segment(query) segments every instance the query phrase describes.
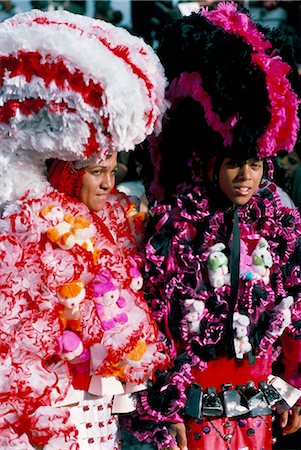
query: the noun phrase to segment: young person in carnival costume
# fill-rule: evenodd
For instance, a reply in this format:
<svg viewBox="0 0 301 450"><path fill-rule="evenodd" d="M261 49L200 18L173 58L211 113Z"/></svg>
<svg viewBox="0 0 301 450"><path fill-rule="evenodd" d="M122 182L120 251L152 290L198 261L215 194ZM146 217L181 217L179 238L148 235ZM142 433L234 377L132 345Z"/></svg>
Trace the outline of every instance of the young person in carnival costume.
<svg viewBox="0 0 301 450"><path fill-rule="evenodd" d="M164 119L160 136L149 141L155 176L150 187L153 201L146 248L147 299L170 344L170 353L174 360L173 369L157 374L156 382L140 395L136 416L126 420L126 427L134 430L138 438L157 442L159 449L220 450L267 450L272 448L271 415L274 408L280 413L283 433L292 433L301 427L301 406L296 406L300 395L300 322L301 301L300 286L301 225L299 213L282 205L275 185L266 179L271 171L268 158L276 155L279 150L293 151L299 126L297 96L289 79L292 73L290 65L281 58L272 43L281 44L280 33L258 28L235 3L219 3L215 9L203 9L198 13L181 19L166 30L159 52L170 82L167 92L170 107ZM281 344L283 369L276 377L272 374L272 363L279 355Z"/></svg>
<svg viewBox="0 0 301 450"><path fill-rule="evenodd" d="M141 290L142 284L134 232L139 233L142 218L135 213L128 199L114 188L117 151L131 149L160 126L160 118L165 109L165 78L158 58L149 46L126 31L101 21L64 12L48 12L32 11L14 17L0 25L0 93L1 203L5 205L1 222L1 299L0 306L1 348L1 377L0 448L58 450L111 450L119 448L117 413L133 411L132 393L143 388L157 367L165 367L167 362L157 326L151 317ZM45 162L48 158L52 161L47 182Z"/></svg>

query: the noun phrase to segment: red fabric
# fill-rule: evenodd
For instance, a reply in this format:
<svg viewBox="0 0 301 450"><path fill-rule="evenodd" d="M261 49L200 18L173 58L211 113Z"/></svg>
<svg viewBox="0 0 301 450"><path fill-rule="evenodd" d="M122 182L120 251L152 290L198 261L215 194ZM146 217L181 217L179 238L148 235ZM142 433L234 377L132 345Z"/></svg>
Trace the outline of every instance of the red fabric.
<svg viewBox="0 0 301 450"><path fill-rule="evenodd" d="M72 197L78 199L82 183L82 179L85 172L85 169L76 170L73 168L70 162L63 161L55 159L52 163L49 172L48 178L51 185L60 192Z"/></svg>
<svg viewBox="0 0 301 450"><path fill-rule="evenodd" d="M265 416L264 418L258 417L238 420L234 419L230 420L226 418L215 419L211 421L206 420L199 420L198 423L192 419L186 424L187 432L188 446L189 450L272 450L271 416ZM232 435L232 439L222 439L227 435Z"/></svg>
<svg viewBox="0 0 301 450"><path fill-rule="evenodd" d="M272 370L271 365L271 358L269 357L265 359L256 358L256 363L251 366L246 358L241 362L236 362L236 360L224 357L208 362L208 367L206 370L202 371L196 368L191 369L194 377L194 380L202 385L203 389L205 389L211 386L216 387L217 391L221 389L221 385L225 383L232 383L234 387L238 384L242 384L246 383L250 380L253 380L257 384L262 380L266 380L267 376L271 374Z"/></svg>
<svg viewBox="0 0 301 450"><path fill-rule="evenodd" d="M4 79L8 72L10 78L23 74L28 82L35 76L42 78L47 86L54 80L59 89L65 89L65 84L68 83L69 90L73 91L81 95L83 101L98 110L103 106L103 89L101 85L89 80L88 86L82 71L76 70L72 73L65 64L63 59L58 58L56 62L44 61L42 56L38 51L30 52L20 50L16 56L0 56L0 80ZM5 123L9 123L7 118L12 117L15 113L16 109L20 109L24 114L29 115L33 113L37 114L39 109L47 107L45 100L37 99L25 99L21 101L8 101L7 104L0 108L0 117ZM91 134L85 149L85 155L88 157L96 151L96 130L94 126L87 122ZM108 126L109 117L102 118L103 126L109 139L112 140L111 136L108 130ZM50 102L49 108L53 112L55 107L55 102ZM58 111L63 111L63 102L61 102ZM71 112L74 110L66 106L65 111Z"/></svg>
<svg viewBox="0 0 301 450"><path fill-rule="evenodd" d="M284 334L282 338L283 359L284 363L284 372L282 376L287 382L299 389L301 389L301 340L297 340L286 334ZM301 406L301 396L295 405Z"/></svg>
<svg viewBox="0 0 301 450"><path fill-rule="evenodd" d="M81 390L88 391L89 386L90 382L90 377L89 372L81 373L77 372L79 371L74 370L73 372L72 370L72 384L75 389Z"/></svg>
<svg viewBox="0 0 301 450"><path fill-rule="evenodd" d="M143 80L147 89L149 98L151 98L152 94L153 84L144 72L131 60L130 55L129 49L124 45L113 46L107 39L100 36L101 35L96 35L97 39L111 52L118 57L124 59L125 63L129 65L131 69L139 78ZM73 24L66 22L60 22L52 21L44 17L37 17L32 21L46 25L58 24L63 24L67 27L75 28L79 29L83 33L85 31ZM148 111L148 119L147 126L152 122L153 116L153 110ZM139 50L143 54L144 52L143 47ZM97 31L97 27L95 25L94 30ZM92 35L92 32L87 34Z"/></svg>

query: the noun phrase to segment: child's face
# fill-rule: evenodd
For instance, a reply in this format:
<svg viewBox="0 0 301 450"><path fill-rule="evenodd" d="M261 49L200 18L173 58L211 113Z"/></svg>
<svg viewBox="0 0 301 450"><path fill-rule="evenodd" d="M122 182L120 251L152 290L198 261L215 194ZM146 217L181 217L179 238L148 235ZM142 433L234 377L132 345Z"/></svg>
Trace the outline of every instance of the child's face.
<svg viewBox="0 0 301 450"><path fill-rule="evenodd" d="M254 158L243 161L239 161L229 158L225 158L222 163L219 172L219 187L232 203L239 205L243 205L247 203L258 188L263 175L263 162L259 159Z"/></svg>

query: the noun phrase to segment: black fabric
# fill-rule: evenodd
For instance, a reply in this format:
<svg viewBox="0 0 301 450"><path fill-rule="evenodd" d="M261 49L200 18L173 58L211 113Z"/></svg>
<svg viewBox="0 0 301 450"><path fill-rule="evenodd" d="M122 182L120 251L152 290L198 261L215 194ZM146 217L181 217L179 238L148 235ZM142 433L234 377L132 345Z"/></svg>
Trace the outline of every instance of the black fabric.
<svg viewBox="0 0 301 450"><path fill-rule="evenodd" d="M230 254L230 279L231 287L229 311L230 312L228 322L229 331L233 329L233 315L237 299L239 280L240 258L240 233L239 226L238 207L236 204L233 208L233 219L232 238ZM232 338L228 343L228 352L230 357L235 356L234 344L233 339L233 334L234 333L230 332L226 334Z"/></svg>

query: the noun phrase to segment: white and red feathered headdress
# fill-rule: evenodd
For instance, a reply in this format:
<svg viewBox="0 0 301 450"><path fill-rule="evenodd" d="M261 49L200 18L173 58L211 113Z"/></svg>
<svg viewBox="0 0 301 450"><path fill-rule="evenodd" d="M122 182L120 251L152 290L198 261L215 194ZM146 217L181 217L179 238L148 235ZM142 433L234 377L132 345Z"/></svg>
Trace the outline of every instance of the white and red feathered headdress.
<svg viewBox="0 0 301 450"><path fill-rule="evenodd" d="M77 160L102 159L111 151L129 150L142 141L159 126L161 116L165 109L164 96L165 80L162 68L153 50L139 38L132 36L125 30L105 22L63 11L44 12L40 11L18 14L0 25L0 166L1 178L4 182L0 202L14 198L20 193L15 191L16 173L20 174L20 180L25 177L29 180L28 169L35 178L46 159L55 158L72 161Z"/></svg>

